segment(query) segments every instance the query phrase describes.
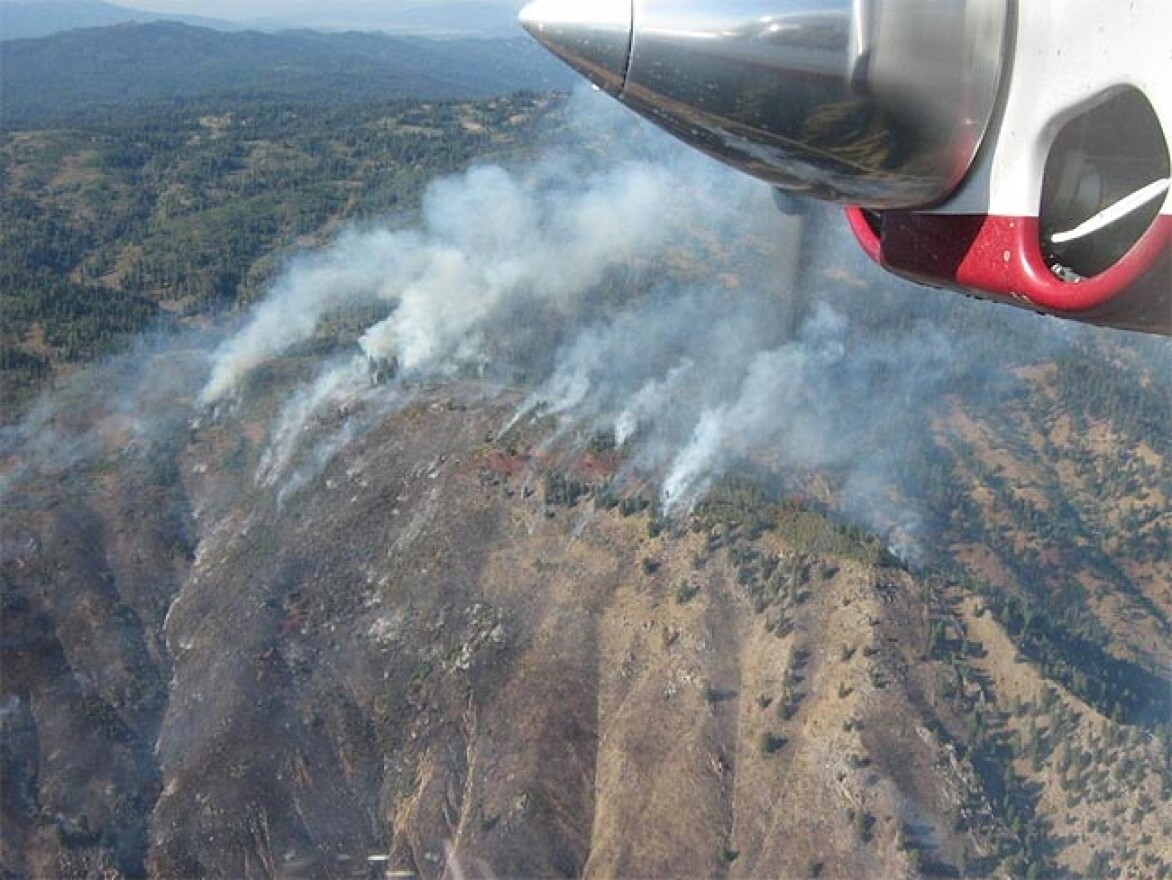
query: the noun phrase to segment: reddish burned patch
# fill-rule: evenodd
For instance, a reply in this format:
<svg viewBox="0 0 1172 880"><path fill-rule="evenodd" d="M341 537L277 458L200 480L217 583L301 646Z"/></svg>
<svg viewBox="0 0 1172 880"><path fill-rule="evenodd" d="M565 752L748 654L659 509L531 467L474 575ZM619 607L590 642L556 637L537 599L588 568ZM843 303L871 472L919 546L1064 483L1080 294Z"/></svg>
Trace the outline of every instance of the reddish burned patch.
<svg viewBox="0 0 1172 880"><path fill-rule="evenodd" d="M515 476L524 472L531 461L531 455L507 450L492 449L485 458L484 465L493 475L507 477Z"/></svg>
<svg viewBox="0 0 1172 880"><path fill-rule="evenodd" d="M575 478L595 482L602 482L611 479L617 471L621 462L621 457L616 451L599 453L587 453L575 460L569 470L570 475Z"/></svg>

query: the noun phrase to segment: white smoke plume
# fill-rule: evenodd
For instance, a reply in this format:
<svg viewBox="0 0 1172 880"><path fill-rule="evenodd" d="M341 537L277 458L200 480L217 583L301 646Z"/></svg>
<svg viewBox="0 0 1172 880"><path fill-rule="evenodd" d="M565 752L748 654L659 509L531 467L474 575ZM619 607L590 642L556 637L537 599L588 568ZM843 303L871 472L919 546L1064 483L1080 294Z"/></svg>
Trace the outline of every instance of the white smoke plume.
<svg viewBox="0 0 1172 880"><path fill-rule="evenodd" d="M350 232L323 253L295 261L263 302L254 309L246 325L214 353L211 377L199 398L204 405L215 405L231 393L251 370L312 335L323 316L336 307L382 301L394 307L389 317L367 329L359 344L371 358L395 358L408 373L425 374L474 360L483 353L470 343L497 318L517 315L517 309L572 312L576 299L594 290L610 269L654 260L679 243L684 230L710 229L749 200L761 198L761 190L734 177L712 174L701 160L684 155L669 163L617 159L589 169L563 156L551 155L523 173L492 166L477 167L460 176L433 183L425 197L419 230Z"/></svg>
<svg viewBox="0 0 1172 880"><path fill-rule="evenodd" d="M344 235L327 251L297 259L277 283L268 297L255 307L245 327L218 347L214 354L211 374L198 399L204 406L217 403L234 389L241 378L257 367L311 336L324 315L333 307L378 299L385 279L412 269L398 262L413 255L412 250L392 246L397 237L386 230L362 234L352 233Z"/></svg>
<svg viewBox="0 0 1172 880"><path fill-rule="evenodd" d="M254 480L280 504L314 480L344 446L407 401L420 382L451 377L484 381L487 396L503 384L530 392L513 420L553 414L574 437L609 430L628 463L617 479L658 480L663 510L687 512L726 470L746 465L785 480L814 470L833 472L840 510L885 535L904 558L913 558L932 517L913 508L914 485L932 448L929 420L960 387L969 401L1013 392L1014 368L1078 346L1091 329L919 290L882 274L858 253L833 208L814 209L804 226L775 210L767 188L687 150L603 97L584 92L575 97L560 149L551 149L521 167L483 166L432 184L415 223L399 218L382 228L350 229L329 246L295 259L234 333L149 339L137 350L81 375L35 409L20 425L0 431L0 496L24 473L61 474L100 451L158 435L171 445L209 418L234 416L222 405L256 392L267 396L264 408L243 408L243 418L273 409ZM292 379L311 359L274 371L281 381L248 384L250 374L315 336L335 313L364 321L353 350L319 362L309 381ZM1131 339L1125 349L1153 362L1153 376L1167 375L1168 349Z"/></svg>
<svg viewBox="0 0 1172 880"><path fill-rule="evenodd" d="M601 158L556 149L520 171L485 165L433 184L425 196L417 229L350 231L325 251L295 260L240 328L213 352L209 379L197 398L202 406L213 407L232 398L252 371L313 336L325 316L338 309L381 303L388 316L366 328L358 340L361 356L326 368L311 388L296 392L280 411L257 473L258 483L275 486L292 463L307 427L321 414L373 396L362 363L394 363L405 377L423 378L467 372L542 380L569 379L590 343L590 331L576 337L584 321L601 314L618 321L617 331L659 335L638 345L681 350L701 320L734 344L760 345L756 328L767 310L748 323L697 315L698 297L688 306L659 297L670 318L636 312L625 318L637 287L654 287L668 261L686 262L729 235L739 217L763 218L757 227L767 241L780 242L785 221L770 208L768 191L685 150L655 139L648 149L646 131L617 116L620 131L603 132L605 115L594 109L582 116L615 151ZM609 388L609 402L616 406L639 386ZM772 273L790 271L770 264L771 244L754 259ZM562 409L572 409L569 390L555 394ZM556 354L564 344L569 354L558 367ZM648 375L645 366L627 371L631 377ZM663 355L651 351L649 364L658 366Z"/></svg>
<svg viewBox="0 0 1172 880"><path fill-rule="evenodd" d="M748 455L767 444L775 444L787 451L792 463L808 467L831 463L822 459L841 454L824 434L824 423L808 410L819 403L810 392L818 388L817 371L833 367L843 356L841 317L828 308L822 308L798 342L752 355L740 385L731 401L704 409L688 444L675 456L663 486L664 506L669 512L679 506L692 504L702 496L731 455Z"/></svg>
<svg viewBox="0 0 1172 880"><path fill-rule="evenodd" d="M341 433L348 438L353 430L345 408L349 404L355 404L367 373L362 364L352 359L324 372L320 379L308 388L296 390L285 403L269 430L269 442L260 459L255 478L260 485L271 486L276 484L293 459L303 438L307 423L328 404L344 414Z"/></svg>
<svg viewBox="0 0 1172 880"><path fill-rule="evenodd" d="M680 147L603 99L581 94L573 117L574 137L604 149L553 150L521 169L484 165L430 186L416 228L351 231L321 253L297 259L235 334L216 349L199 403L211 407L237 394L250 371L313 336L323 318L335 309L379 303L383 317L363 329L354 357L326 365L311 387L294 393L276 418L256 479L289 492L313 477L335 451L392 404L372 405L379 400L403 401L401 385L369 387L366 363L393 363L410 380L459 375L526 384L533 390L516 418L534 411L560 416L565 426L611 431L636 470L660 478L665 511L688 511L727 468L748 460L774 470L836 468L850 508L874 525L868 510L918 451L914 439L924 414L952 383L987 373L990 338L964 339L962 326L941 329L941 316L970 307L948 298L911 298L857 255L841 231L801 238L813 252L799 253L796 222L773 209L768 189ZM1046 327L1010 332L998 343L1020 347L1019 359L1076 331L1052 332ZM895 289L898 314L890 318L881 301ZM328 430L321 428L337 412L356 413ZM1015 313L1005 327L1038 320Z"/></svg>

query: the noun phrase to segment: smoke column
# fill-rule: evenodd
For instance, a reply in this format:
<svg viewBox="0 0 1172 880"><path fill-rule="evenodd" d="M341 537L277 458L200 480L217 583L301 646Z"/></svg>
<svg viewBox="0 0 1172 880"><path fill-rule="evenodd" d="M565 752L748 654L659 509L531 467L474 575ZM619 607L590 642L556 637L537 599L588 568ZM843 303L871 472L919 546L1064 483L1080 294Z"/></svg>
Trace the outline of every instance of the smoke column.
<svg viewBox="0 0 1172 880"><path fill-rule="evenodd" d="M516 417L555 414L566 427L611 431L636 469L659 479L666 512L688 511L727 468L749 460L775 470L837 468L849 507L872 527L874 499L924 451L908 438L921 431L925 414L955 385L988 382L991 359L1019 363L1066 344L1082 329L1017 313L988 319L990 306L914 293L863 262L846 241L841 223L802 238L810 252L797 252L798 228L772 206L768 189L679 146L604 99L582 91L574 98L568 139L578 147L552 150L520 170L486 164L431 185L416 229L350 231L328 249L295 260L238 331L216 348L198 403L211 409L234 399L251 371L311 337L331 310L378 303L385 317L365 327L354 355L326 365L311 387L295 392L275 419L257 480L266 485L303 486L359 429L404 400L410 381L463 376L528 386L532 391ZM355 415L329 437L308 440L317 413L342 408ZM364 363L394 362L400 370L395 388L370 388ZM980 310L981 326L997 326L997 335L968 338L948 331L963 327L965 310ZM827 208L810 215L819 223L830 223ZM1006 370L991 385L1013 381Z"/></svg>
<svg viewBox="0 0 1172 880"><path fill-rule="evenodd" d="M610 431L628 463L620 476L656 481L665 512L687 512L725 471L746 465L781 478L816 471L832 474L841 510L914 553L922 518L915 506L917 480L932 446L930 419L961 389L970 404L989 405L1020 387L1014 367L1038 362L1086 342L1091 328L914 288L884 274L858 253L834 207L813 206L804 224L775 210L768 188L684 148L608 99L584 90L573 97L559 143L519 168L485 164L431 184L415 223L348 230L329 246L296 258L234 330L147 340L130 353L86 372L40 405L21 425L0 432L0 455L17 464L0 477L0 492L27 469L57 475L116 439L183 434L185 424L230 417L238 403L254 419L249 376L316 336L324 320L338 313L368 316L351 351L316 361L315 372L265 403L267 439L254 479L280 505L312 482L340 449L408 401L420 383L458 379L482 383L487 396L506 386L526 395L513 420L552 415L570 437ZM1154 377L1172 375L1168 348L1129 336L1119 350L1151 362Z"/></svg>
<svg viewBox="0 0 1172 880"><path fill-rule="evenodd" d="M200 395L203 405L217 404L232 392L249 371L312 335L323 315L336 308L380 300L394 307L388 319L369 327L359 343L368 357L395 357L411 375L434 374L483 355L476 340L500 319L521 309L552 310L572 316L577 300L596 289L609 269L653 261L681 243L686 231L702 227L715 234L722 219L764 200L758 188L725 174L713 175L705 162L681 155L671 164L617 158L601 167L585 168L564 155L551 155L523 175L494 166L477 166L462 176L433 183L425 197L419 230L350 232L325 252L295 261L241 329L215 352L211 378Z"/></svg>

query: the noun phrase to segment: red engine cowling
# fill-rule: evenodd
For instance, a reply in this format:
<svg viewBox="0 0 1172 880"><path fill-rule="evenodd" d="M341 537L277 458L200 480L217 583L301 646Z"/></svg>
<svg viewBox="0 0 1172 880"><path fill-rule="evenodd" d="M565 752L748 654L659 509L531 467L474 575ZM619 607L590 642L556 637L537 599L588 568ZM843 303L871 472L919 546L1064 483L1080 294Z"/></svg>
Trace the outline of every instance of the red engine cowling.
<svg viewBox="0 0 1172 880"><path fill-rule="evenodd" d="M688 144L785 191L846 203L851 228L866 251L884 267L923 284L947 287L1061 316L1124 328L1172 334L1172 196L1169 192L1169 134L1172 130L1172 72L1166 35L1172 32L1172 5L1165 0L1132 0L1123 8L1088 0L640 0L536 0L521 13L522 23L539 41L598 86Z"/></svg>

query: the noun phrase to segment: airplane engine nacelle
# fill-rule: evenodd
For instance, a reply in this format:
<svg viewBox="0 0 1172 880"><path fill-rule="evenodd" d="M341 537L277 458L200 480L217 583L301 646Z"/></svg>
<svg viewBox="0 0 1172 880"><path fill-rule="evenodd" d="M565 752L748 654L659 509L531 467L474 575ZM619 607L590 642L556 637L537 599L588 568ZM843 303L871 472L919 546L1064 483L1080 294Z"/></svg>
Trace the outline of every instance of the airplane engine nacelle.
<svg viewBox="0 0 1172 880"><path fill-rule="evenodd" d="M925 284L949 287L1059 315L1126 328L1172 334L1172 196L1169 192L1169 140L1172 129L1172 63L1165 34L1172 32L1172 6L1165 0L1138 0L1116 8L1093 0L642 0L536 0L522 12L522 23L540 42L604 90L693 147L787 191L845 203L851 228L868 254L891 271Z"/></svg>

